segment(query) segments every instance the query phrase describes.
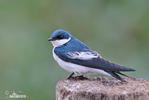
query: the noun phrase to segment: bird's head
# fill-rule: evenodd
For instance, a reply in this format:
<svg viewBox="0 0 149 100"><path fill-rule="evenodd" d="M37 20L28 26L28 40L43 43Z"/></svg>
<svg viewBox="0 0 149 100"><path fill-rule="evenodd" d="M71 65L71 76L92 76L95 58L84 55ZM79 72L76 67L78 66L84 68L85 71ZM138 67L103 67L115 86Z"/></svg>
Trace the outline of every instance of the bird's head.
<svg viewBox="0 0 149 100"><path fill-rule="evenodd" d="M58 47L63 45L70 41L72 36L71 35L69 32L59 29L59 30L54 31L51 37L52 38L48 38L48 41L51 41L54 47Z"/></svg>

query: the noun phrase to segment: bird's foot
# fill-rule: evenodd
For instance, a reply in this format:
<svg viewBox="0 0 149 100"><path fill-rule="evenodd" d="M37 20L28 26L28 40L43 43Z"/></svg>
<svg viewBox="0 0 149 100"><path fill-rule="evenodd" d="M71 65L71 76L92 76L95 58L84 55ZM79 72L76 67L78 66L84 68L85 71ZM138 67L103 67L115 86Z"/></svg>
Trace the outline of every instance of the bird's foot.
<svg viewBox="0 0 149 100"><path fill-rule="evenodd" d="M74 73L74 72L68 76L67 79L71 79L80 80L87 80L88 78L83 76L83 75L73 77Z"/></svg>
<svg viewBox="0 0 149 100"><path fill-rule="evenodd" d="M88 78L83 76L84 75L82 75L74 77L75 79L80 80L88 80Z"/></svg>

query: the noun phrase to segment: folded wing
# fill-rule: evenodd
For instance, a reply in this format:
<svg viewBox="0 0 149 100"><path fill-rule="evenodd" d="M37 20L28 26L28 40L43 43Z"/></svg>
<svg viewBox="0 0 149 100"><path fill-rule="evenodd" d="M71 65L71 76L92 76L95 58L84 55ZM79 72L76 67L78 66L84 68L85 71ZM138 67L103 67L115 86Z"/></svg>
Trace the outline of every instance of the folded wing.
<svg viewBox="0 0 149 100"><path fill-rule="evenodd" d="M101 69L107 71L119 72L120 71L135 71L135 70L131 68L127 68L123 66L116 64L115 64L104 59L96 52L91 50L87 50L89 51L74 52L64 53L60 53L55 51L56 54L63 60L67 62L69 62L80 65L92 68Z"/></svg>

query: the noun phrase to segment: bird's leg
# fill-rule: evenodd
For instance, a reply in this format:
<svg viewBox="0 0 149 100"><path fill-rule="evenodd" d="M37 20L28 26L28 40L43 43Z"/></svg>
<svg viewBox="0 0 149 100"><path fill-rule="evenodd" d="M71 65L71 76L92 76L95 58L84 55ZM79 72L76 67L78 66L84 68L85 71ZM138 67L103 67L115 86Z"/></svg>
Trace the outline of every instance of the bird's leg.
<svg viewBox="0 0 149 100"><path fill-rule="evenodd" d="M71 79L74 74L74 72L70 74L67 78L67 79Z"/></svg>

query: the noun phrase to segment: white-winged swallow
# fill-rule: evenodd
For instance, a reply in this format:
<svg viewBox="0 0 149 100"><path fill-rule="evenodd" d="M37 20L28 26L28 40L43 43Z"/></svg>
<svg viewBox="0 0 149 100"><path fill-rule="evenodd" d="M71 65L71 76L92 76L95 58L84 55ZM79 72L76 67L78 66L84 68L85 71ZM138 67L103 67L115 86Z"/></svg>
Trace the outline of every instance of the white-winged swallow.
<svg viewBox="0 0 149 100"><path fill-rule="evenodd" d="M123 66L116 64L113 63L106 60L102 58L100 54L95 51L94 51L91 49L86 45L82 42L73 36L68 32L64 30L59 29L59 30L54 31L52 35L48 40L51 41L54 47L53 50L53 56L54 58L61 67L69 72L73 72L72 73L68 78L70 78L74 75L73 74L85 75L83 74L94 73L102 74L106 75L111 76L119 80L123 81L125 80L118 75L128 76L120 72L127 71L135 71L135 70L131 68L127 68Z"/></svg>

